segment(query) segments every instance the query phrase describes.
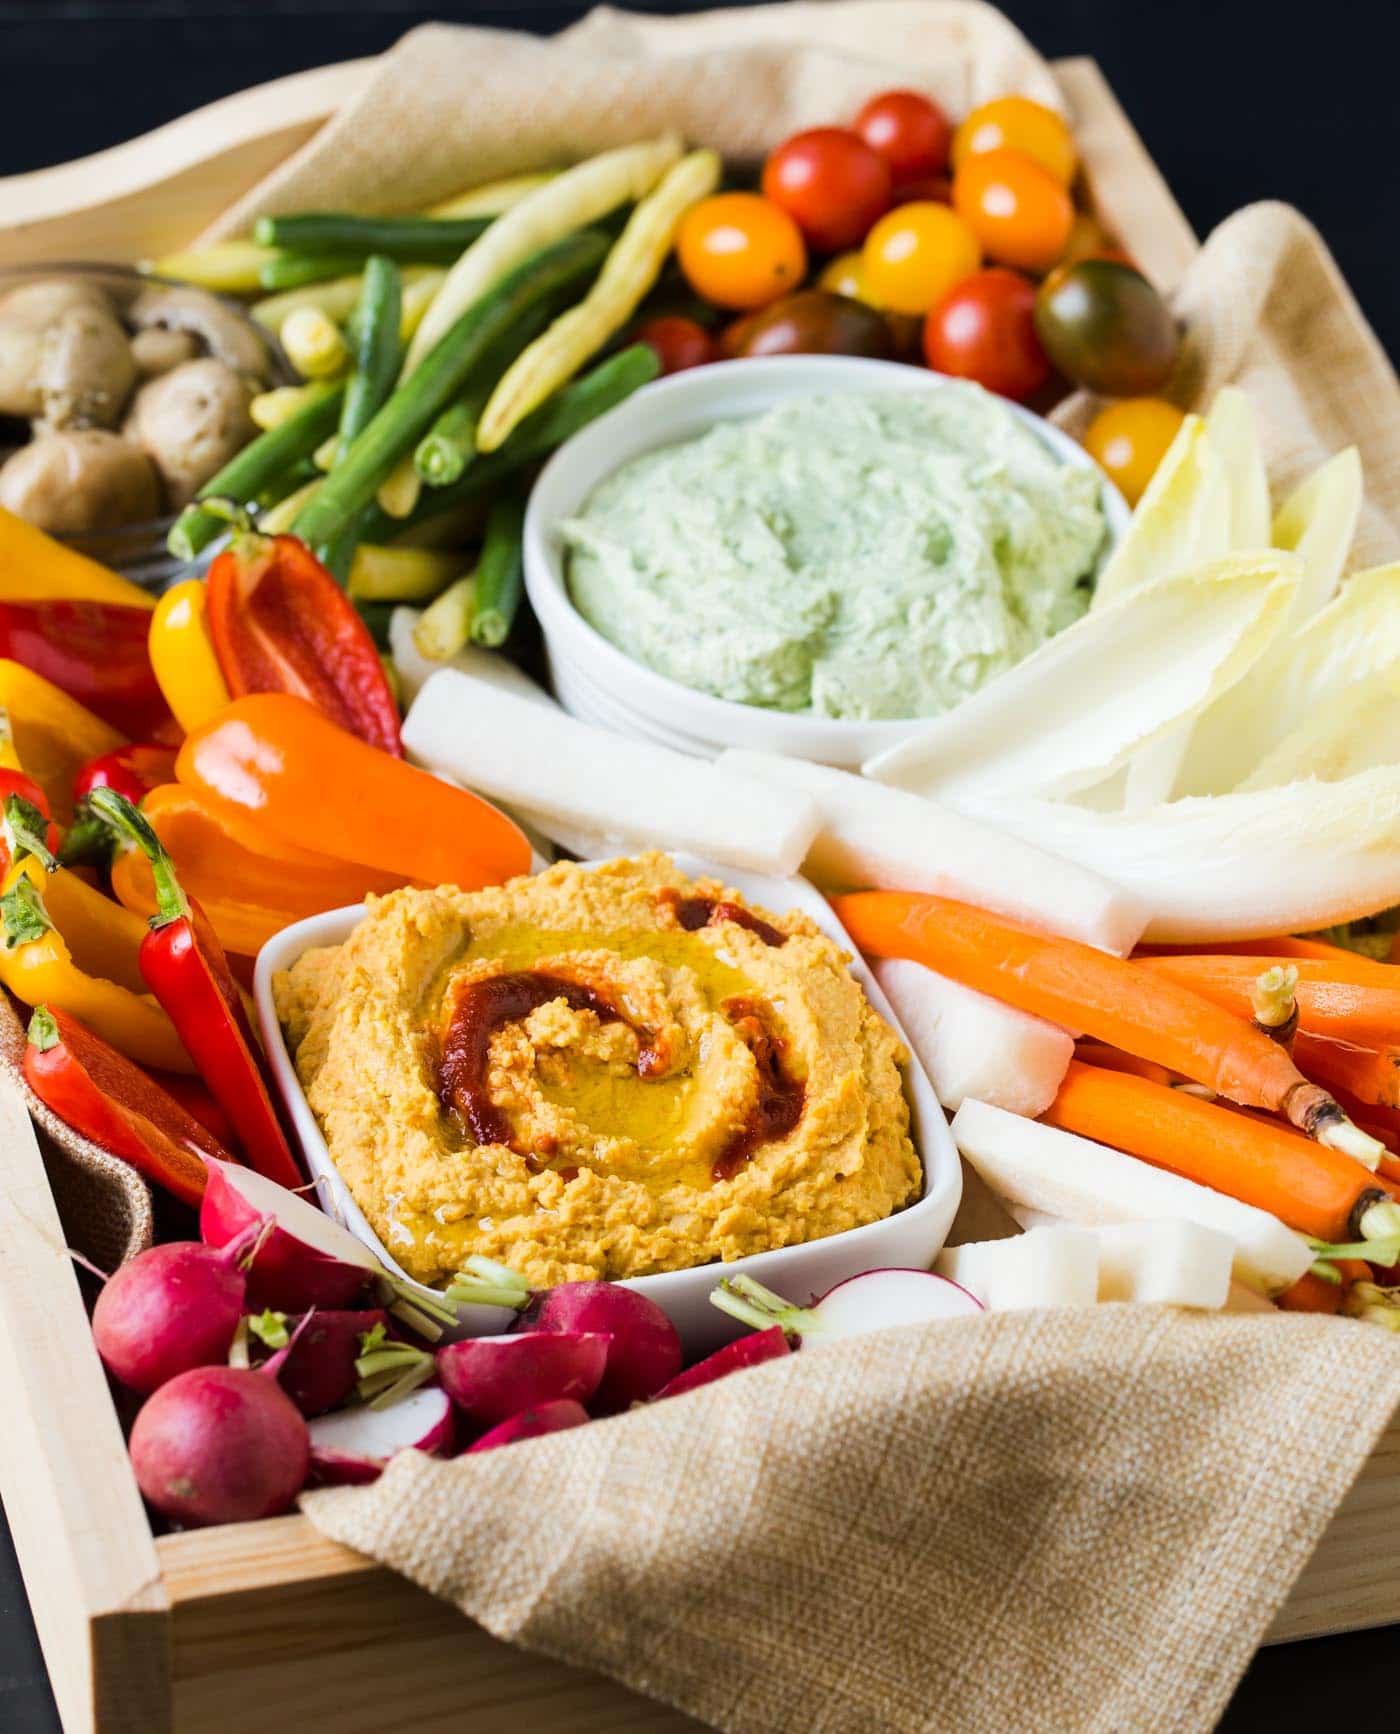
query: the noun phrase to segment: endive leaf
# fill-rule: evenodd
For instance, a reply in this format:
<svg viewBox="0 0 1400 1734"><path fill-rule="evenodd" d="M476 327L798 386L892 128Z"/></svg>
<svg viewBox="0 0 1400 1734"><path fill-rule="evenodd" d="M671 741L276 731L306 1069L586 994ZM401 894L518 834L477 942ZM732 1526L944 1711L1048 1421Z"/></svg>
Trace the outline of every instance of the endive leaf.
<svg viewBox="0 0 1400 1734"><path fill-rule="evenodd" d="M1327 607L1290 633L1249 678L1217 702L1197 721L1178 783L1179 791L1186 794L1219 794L1240 786L1285 737L1304 724L1331 696L1393 664L1400 655L1400 562L1354 575Z"/></svg>
<svg viewBox="0 0 1400 1734"><path fill-rule="evenodd" d="M1200 943L1311 931L1369 915L1400 902L1400 764L1389 764L1332 782L1298 781L1277 788L1174 801L1137 814L1098 813L1065 803L1006 798L953 803L1009 832L1105 876L1137 896L1154 912L1145 938L1160 943Z"/></svg>
<svg viewBox="0 0 1400 1734"><path fill-rule="evenodd" d="M1088 614L964 703L865 767L871 777L928 795L957 791L991 790L1051 796L1092 788L1113 774L1136 751L1200 710L1242 676L1275 637L1288 609L1301 571L1296 557L1270 550L1227 559L1147 586L1104 609Z"/></svg>
<svg viewBox="0 0 1400 1734"><path fill-rule="evenodd" d="M1350 447L1338 453L1305 478L1281 506L1273 522L1271 540L1276 547L1297 552L1304 564L1304 575L1295 598L1291 624L1301 624L1330 602L1340 581L1355 532L1362 503L1362 464L1356 447Z"/></svg>
<svg viewBox="0 0 1400 1734"><path fill-rule="evenodd" d="M1232 551L1247 551L1269 546L1272 515L1267 477L1260 447L1253 404L1247 395L1238 388L1224 387L1217 394L1205 418L1206 437L1212 449L1224 467L1229 498L1229 546Z"/></svg>
<svg viewBox="0 0 1400 1734"><path fill-rule="evenodd" d="M1129 528L1098 578L1092 607L1096 610L1142 586L1225 556L1230 551L1231 501L1226 467L1207 436L1205 420L1188 414L1135 509Z"/></svg>
<svg viewBox="0 0 1400 1734"><path fill-rule="evenodd" d="M1335 781L1376 766L1400 763L1400 661L1331 693L1309 712L1303 721L1271 750L1239 787L1243 790L1264 789L1306 778Z"/></svg>

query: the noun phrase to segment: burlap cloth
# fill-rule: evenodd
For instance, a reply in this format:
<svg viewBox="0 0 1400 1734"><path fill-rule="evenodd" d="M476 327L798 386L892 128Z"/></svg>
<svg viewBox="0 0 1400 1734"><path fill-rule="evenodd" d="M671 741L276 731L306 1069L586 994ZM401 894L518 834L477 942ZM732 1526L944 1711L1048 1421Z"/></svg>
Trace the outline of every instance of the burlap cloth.
<svg viewBox="0 0 1400 1734"><path fill-rule="evenodd" d="M406 1455L376 1487L313 1493L304 1508L321 1529L399 1569L506 1639L606 1672L723 1729L845 1731L1195 1730L1209 1727L1400 1397L1400 1343L1381 1331L1300 1316L1204 1318L1118 1306L904 1330L797 1356L676 1402L497 1454L446 1464ZM360 97L223 219L217 232L240 233L257 212L312 206L412 208L471 183L573 157L666 127L750 159L795 128L838 119L890 83L921 85L956 113L1008 89L1059 103L1051 72L1003 16L973 0L838 0L660 20L601 10L552 42L495 31L427 27L404 38ZM1183 403L1203 402L1227 379L1246 386L1257 402L1276 491L1346 443L1361 448L1368 496L1355 563L1394 558L1400 539L1400 389L1317 233L1292 209L1265 203L1241 211L1213 233L1176 292L1190 347L1173 389ZM81 1177L99 1241L141 1243L143 1189L99 1151L57 1131ZM15 1025L0 1018L0 1058L13 1075ZM1073 399L1058 418L1078 429L1094 406Z"/></svg>

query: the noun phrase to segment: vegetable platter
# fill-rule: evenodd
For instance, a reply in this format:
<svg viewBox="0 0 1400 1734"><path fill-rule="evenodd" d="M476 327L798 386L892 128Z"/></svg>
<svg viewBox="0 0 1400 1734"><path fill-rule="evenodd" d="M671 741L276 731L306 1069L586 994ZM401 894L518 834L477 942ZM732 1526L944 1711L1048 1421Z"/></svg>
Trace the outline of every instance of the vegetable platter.
<svg viewBox="0 0 1400 1734"><path fill-rule="evenodd" d="M387 1727L508 1729L526 1713L532 1729L678 1730L693 1723L602 1678L506 1647L389 1571L323 1537L299 1515L152 1534L46 1172L44 1150L17 1090L0 1086L0 1201L7 1227L0 1243L0 1363L11 1398L6 1428L0 1431L0 1483L66 1728L195 1734L227 1727L231 1702L248 1734L292 1725L369 1732ZM174 251L299 144L369 77L365 62L300 75L228 100L101 158L8 182L0 246L8 260L50 261L78 255L126 261ZM1275 1642L1400 1619L1400 1423L1395 1423L1349 1496L1275 1624ZM1173 286L1196 251L1190 229L1093 62L1073 59L1056 65L1095 214L1161 289ZM970 1187L952 1236L955 1267L959 1244L997 1238L1007 1220L983 1187ZM1057 1126L1083 1133L1097 1112L1125 1122L1133 1089L1101 1086L1108 1098L1062 1096ZM846 916L875 952L899 912L853 899ZM758 1325L774 1302L760 1291L739 1296L736 1315ZM1161 993L1171 994L1171 959L1163 960ZM178 970L173 939L159 964ZM817 1308L797 1328L819 1328Z"/></svg>

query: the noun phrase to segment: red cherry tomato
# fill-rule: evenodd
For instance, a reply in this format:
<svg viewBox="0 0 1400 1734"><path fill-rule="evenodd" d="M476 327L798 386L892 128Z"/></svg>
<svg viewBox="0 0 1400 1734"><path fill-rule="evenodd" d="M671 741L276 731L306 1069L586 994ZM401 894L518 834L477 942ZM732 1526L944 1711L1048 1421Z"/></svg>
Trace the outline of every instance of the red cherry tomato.
<svg viewBox="0 0 1400 1734"><path fill-rule="evenodd" d="M867 101L855 120L855 131L886 161L896 184L942 175L948 164L954 127L940 106L923 96L909 90L889 90Z"/></svg>
<svg viewBox="0 0 1400 1734"><path fill-rule="evenodd" d="M894 190L893 203L896 207L910 202L933 202L952 205L952 181L946 176L931 176L915 180L897 183Z"/></svg>
<svg viewBox="0 0 1400 1734"><path fill-rule="evenodd" d="M974 381L989 390L1019 402L1031 397L1048 379L1051 365L1037 336L1034 323L1035 289L1025 278L1008 269L992 268L979 271L962 281L929 312L924 331L924 352L930 367L940 372Z"/></svg>
<svg viewBox="0 0 1400 1734"><path fill-rule="evenodd" d="M842 128L824 127L796 134L775 150L764 165L762 193L793 218L810 244L819 251L836 252L859 243L877 219L890 207L892 178L886 161L855 133Z"/></svg>
<svg viewBox="0 0 1400 1734"><path fill-rule="evenodd" d="M664 316L649 321L633 332L631 341L648 345L657 355L663 376L672 374L709 363L718 358L718 349L710 334L695 321L679 316Z"/></svg>

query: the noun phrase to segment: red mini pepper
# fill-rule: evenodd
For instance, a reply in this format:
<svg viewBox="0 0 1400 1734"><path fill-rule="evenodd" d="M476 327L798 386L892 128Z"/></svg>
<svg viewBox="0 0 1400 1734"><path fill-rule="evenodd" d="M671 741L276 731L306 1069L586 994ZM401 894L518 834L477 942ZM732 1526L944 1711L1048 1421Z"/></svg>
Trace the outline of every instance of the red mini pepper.
<svg viewBox="0 0 1400 1734"><path fill-rule="evenodd" d="M73 790L75 809L95 788L106 787L115 789L137 806L153 788L173 782L177 748L157 741L129 744L90 760L81 766L75 776Z"/></svg>
<svg viewBox="0 0 1400 1734"><path fill-rule="evenodd" d="M205 1158L231 1160L228 1152L206 1129L148 1075L63 1010L40 1005L31 1016L23 1062L24 1075L35 1095L70 1127L125 1162L183 1202L197 1207L203 1194L206 1176Z"/></svg>
<svg viewBox="0 0 1400 1734"><path fill-rule="evenodd" d="M291 536L266 537L240 531L211 565L207 580L207 618L217 661L233 696L257 693L289 693L308 699L341 728L400 758L399 712L372 638L349 598L303 542Z"/></svg>
<svg viewBox="0 0 1400 1734"><path fill-rule="evenodd" d="M143 851L150 863L158 907L139 953L140 968L147 985L170 1018L212 1095L233 1123L249 1166L291 1190L306 1183L280 1122L260 1063L259 1050L223 948L201 907L181 890L171 858L146 818L116 790L98 788L89 796L90 807L123 837Z"/></svg>
<svg viewBox="0 0 1400 1734"><path fill-rule="evenodd" d="M157 683L148 652L151 613L146 608L88 601L49 600L27 603L0 601L0 656L15 660L49 681L125 735L146 739L169 718L169 709Z"/></svg>

